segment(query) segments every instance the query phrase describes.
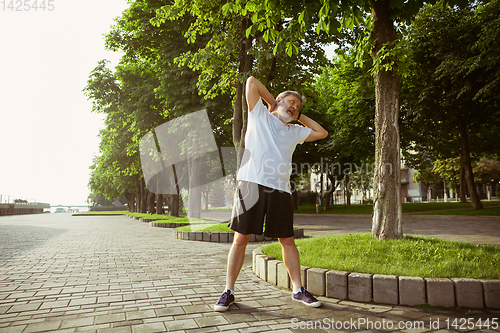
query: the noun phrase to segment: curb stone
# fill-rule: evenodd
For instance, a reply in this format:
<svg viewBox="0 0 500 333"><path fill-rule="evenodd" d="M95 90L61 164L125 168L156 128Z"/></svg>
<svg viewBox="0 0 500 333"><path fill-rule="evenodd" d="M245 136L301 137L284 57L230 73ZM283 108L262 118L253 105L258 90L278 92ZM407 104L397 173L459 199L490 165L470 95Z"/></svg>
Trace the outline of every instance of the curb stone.
<svg viewBox="0 0 500 333"><path fill-rule="evenodd" d="M183 231L175 230L174 238L179 239L195 241L204 241L224 243L229 243L233 242L234 236L234 232L203 232ZM270 241L274 238L265 237L262 235L252 235L250 241L251 242L255 242ZM174 226L158 226L158 224L179 224L177 223L165 223L149 222L150 227L161 227L174 228ZM304 229L294 229L294 237L297 238L303 237L304 233ZM188 224L180 224L175 227L190 225ZM199 234L201 235L195 235L195 233Z"/></svg>
<svg viewBox="0 0 500 333"><path fill-rule="evenodd" d="M357 302L383 304L413 306L427 303L433 306L451 308L457 306L463 308L487 308L500 309L500 280L460 278L451 279L443 278L428 278L375 274L369 274L330 270L301 266L301 275L304 287L316 295L331 298L351 300ZM252 254L253 272L261 279L281 288L290 288L291 282L283 262L262 253L262 246L254 249Z"/></svg>

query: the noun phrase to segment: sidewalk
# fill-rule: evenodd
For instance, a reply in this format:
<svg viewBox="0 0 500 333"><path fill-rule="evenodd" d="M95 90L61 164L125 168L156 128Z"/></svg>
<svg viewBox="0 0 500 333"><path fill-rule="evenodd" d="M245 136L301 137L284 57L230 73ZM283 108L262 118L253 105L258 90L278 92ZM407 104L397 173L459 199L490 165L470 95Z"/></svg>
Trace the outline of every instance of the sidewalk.
<svg viewBox="0 0 500 333"><path fill-rule="evenodd" d="M226 259L230 244L182 241L172 238L173 230L161 228L149 228L147 224L121 216L73 217L68 214L43 214L0 217L0 332L152 332L297 332L304 328L314 328L311 332L341 331L358 332L396 331L401 332L457 332L465 317L475 319L466 323L467 331L495 331L500 332L500 328L492 329L493 318L500 318L500 310L425 310L396 306L368 305L332 299L320 298L324 305L318 309L312 309L291 300L290 292L276 288L256 277L251 271L251 254L254 247L259 245L249 244L245 263L236 286L236 302L227 313L212 312L212 307L222 292L225 282ZM355 223L350 219L340 219L334 224L304 216L302 222L296 217L297 223L303 223L311 233L324 232L328 228L332 232L343 232L349 225L355 230L368 227L363 219ZM488 320L490 330L478 328ZM498 237L498 231L490 232L493 238Z"/></svg>

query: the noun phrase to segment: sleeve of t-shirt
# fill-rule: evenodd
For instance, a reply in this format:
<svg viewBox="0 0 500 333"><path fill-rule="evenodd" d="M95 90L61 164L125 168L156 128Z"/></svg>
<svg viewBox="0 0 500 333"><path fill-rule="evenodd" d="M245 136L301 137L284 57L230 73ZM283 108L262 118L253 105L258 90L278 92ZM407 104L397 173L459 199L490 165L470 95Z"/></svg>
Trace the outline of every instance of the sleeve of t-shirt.
<svg viewBox="0 0 500 333"><path fill-rule="evenodd" d="M258 117L256 116L261 116L262 113L268 111L264 104L263 105L262 99L259 99L257 103L256 103L254 107L250 112L249 110L249 114Z"/></svg>
<svg viewBox="0 0 500 333"><path fill-rule="evenodd" d="M291 125L293 126L292 129L295 135L295 143L298 144L303 144L308 136L309 136L312 130L313 129L309 128L296 124Z"/></svg>

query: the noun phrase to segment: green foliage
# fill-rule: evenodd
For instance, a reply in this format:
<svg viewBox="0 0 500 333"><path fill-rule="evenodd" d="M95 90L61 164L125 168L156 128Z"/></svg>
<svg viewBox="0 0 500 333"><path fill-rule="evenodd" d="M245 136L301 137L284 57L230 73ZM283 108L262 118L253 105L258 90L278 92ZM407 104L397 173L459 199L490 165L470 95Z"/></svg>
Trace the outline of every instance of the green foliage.
<svg viewBox="0 0 500 333"><path fill-rule="evenodd" d="M466 124L468 130L470 149L474 156L479 156L485 153L498 153L498 145L493 144L498 138L499 113L498 108L498 94L484 99L487 89L494 87L499 78L495 76L500 67L500 62L493 63L490 57L486 60L485 53L495 53L494 48L480 49L477 45L478 38L482 40L481 45L485 46L483 25L490 27L484 16L485 12L498 10L498 1L477 7L471 6L463 9L455 8L443 8L439 6L428 6L423 9L409 29L409 39L410 55L408 59L409 69L404 79L401 97L402 103L402 144L417 153L434 159L460 156L459 130L460 124ZM494 46L495 39L489 45Z"/></svg>
<svg viewBox="0 0 500 333"><path fill-rule="evenodd" d="M327 119L325 127L329 132L329 136L321 146L321 150L326 153L335 161L352 163L369 162L374 158L374 129L375 99L373 79L368 71L368 66L362 67L354 67L355 55L352 49L345 51L339 51L332 61L332 67L325 67L320 75L316 76L312 89L318 94L316 103L320 111L326 115Z"/></svg>

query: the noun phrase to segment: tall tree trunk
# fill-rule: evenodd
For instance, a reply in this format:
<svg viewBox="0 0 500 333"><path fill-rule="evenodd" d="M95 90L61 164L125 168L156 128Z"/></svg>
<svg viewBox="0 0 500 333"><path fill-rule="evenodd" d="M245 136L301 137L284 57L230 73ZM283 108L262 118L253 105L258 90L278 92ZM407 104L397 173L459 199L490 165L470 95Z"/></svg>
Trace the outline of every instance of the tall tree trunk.
<svg viewBox="0 0 500 333"><path fill-rule="evenodd" d="M380 70L375 76L376 111L375 118L375 161L374 184L374 208L372 218L372 236L381 239L394 239L403 236L402 223L402 209L400 192L401 188L400 160L399 113L399 79L394 71ZM397 41L397 36L391 17L390 0L371 0L373 20L373 29L370 38L375 40L375 47L372 51L372 57L375 57L384 44Z"/></svg>
<svg viewBox="0 0 500 333"><path fill-rule="evenodd" d="M344 180L345 178L345 184L346 202L346 206L351 206L351 198L350 183L350 179L349 174L346 174Z"/></svg>
<svg viewBox="0 0 500 333"><path fill-rule="evenodd" d="M475 210L483 209L484 208L482 204L476 188L476 184L475 184L470 155L467 130L467 125L463 121L460 125L461 156L462 166L463 166L464 174L467 185L468 191L471 198L471 204Z"/></svg>
<svg viewBox="0 0 500 333"><path fill-rule="evenodd" d="M466 184L464 168L464 164L462 160L461 159L460 178L460 202L463 203L467 203L466 194Z"/></svg>
<svg viewBox="0 0 500 333"><path fill-rule="evenodd" d="M153 214L155 211L155 204L156 194L151 192L147 191L148 199L148 213Z"/></svg>
<svg viewBox="0 0 500 333"><path fill-rule="evenodd" d="M170 194L169 206L170 210L169 214L172 216L178 217L179 215L179 194Z"/></svg>
<svg viewBox="0 0 500 333"><path fill-rule="evenodd" d="M147 212L147 208L148 190L147 192L145 181L143 177L140 180L141 199L141 208L140 212L142 213L146 213Z"/></svg>
<svg viewBox="0 0 500 333"><path fill-rule="evenodd" d="M135 182L136 188L136 199L135 197L136 205L135 212L141 212L142 208L141 207L142 200L141 199L142 195L141 186L141 182L139 178L137 178Z"/></svg>
<svg viewBox="0 0 500 333"><path fill-rule="evenodd" d="M245 82L240 82L239 79L235 87L237 88L234 108L233 123L233 142L237 149L237 167L239 167L245 145L244 141L246 130L247 116L246 116L248 109L245 97ZM253 40L253 36L246 37L246 29L252 25L251 19L243 18L240 33L241 37L239 59L239 74L246 76L246 73L250 72L253 66L253 57L248 52L252 46Z"/></svg>
<svg viewBox="0 0 500 333"><path fill-rule="evenodd" d="M161 194L157 194L156 214L163 214L163 195Z"/></svg>
<svg viewBox="0 0 500 333"><path fill-rule="evenodd" d="M201 218L201 191L202 187L200 185L200 174L202 159L196 158L192 158L188 160L189 180L189 201L188 216L194 218Z"/></svg>

